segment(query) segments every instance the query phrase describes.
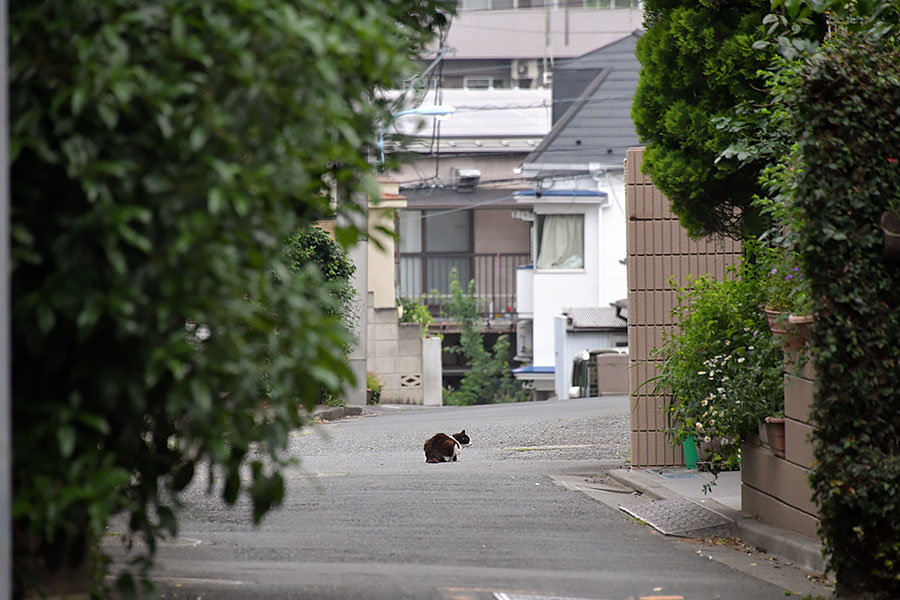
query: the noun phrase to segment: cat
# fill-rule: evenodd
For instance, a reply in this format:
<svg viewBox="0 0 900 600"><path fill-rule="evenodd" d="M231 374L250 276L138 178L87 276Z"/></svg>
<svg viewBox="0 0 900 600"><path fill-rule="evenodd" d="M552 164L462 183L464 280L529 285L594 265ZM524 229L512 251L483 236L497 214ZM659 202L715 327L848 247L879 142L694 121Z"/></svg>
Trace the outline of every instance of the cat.
<svg viewBox="0 0 900 600"><path fill-rule="evenodd" d="M464 429L460 432L449 436L443 433L436 434L427 440L424 445L424 451L426 459L426 463L437 463L442 462L457 461L457 456L463 445L467 445L471 442Z"/></svg>

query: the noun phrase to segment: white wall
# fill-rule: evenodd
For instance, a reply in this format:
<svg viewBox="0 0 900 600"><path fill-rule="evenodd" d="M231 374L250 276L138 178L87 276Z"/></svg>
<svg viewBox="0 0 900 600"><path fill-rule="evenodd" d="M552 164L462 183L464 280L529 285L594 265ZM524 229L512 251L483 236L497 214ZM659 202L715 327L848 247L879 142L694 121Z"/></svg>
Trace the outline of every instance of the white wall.
<svg viewBox="0 0 900 600"><path fill-rule="evenodd" d="M626 219L624 209L624 181L621 174L595 176L593 183L569 181L572 187L592 187L607 194L606 202L599 205L582 198L575 201L560 199L535 203L534 212L540 214L581 213L585 215L585 269L581 272L533 270L533 323L534 366L554 366L556 361L553 320L564 308L608 306L612 302L627 297L627 267L620 262L626 257Z"/></svg>
<svg viewBox="0 0 900 600"><path fill-rule="evenodd" d="M585 244L584 248L585 266L583 270L543 270L535 269L533 275L534 286L533 305L533 365L538 366L554 366L555 362L553 328L553 318L562 312L563 308L575 307L598 306L597 301L599 294L599 219L600 207L596 204L565 202L548 202L534 205L534 211L539 214L581 214L585 215L584 226Z"/></svg>
<svg viewBox="0 0 900 600"><path fill-rule="evenodd" d="M601 176L598 182L599 190L607 193L608 203L601 208L598 227L600 244L599 253L599 269L598 273L600 285L597 306L606 306L613 302L627 297L627 270L624 261L627 255L626 236L627 221L625 211L624 180L622 174Z"/></svg>

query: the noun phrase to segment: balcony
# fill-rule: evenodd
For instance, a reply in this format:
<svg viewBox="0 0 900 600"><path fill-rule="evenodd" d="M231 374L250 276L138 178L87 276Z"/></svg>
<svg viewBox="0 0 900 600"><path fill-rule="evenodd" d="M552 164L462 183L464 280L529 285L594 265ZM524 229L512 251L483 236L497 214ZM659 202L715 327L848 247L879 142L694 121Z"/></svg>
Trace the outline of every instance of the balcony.
<svg viewBox="0 0 900 600"><path fill-rule="evenodd" d="M450 296L450 272L455 268L465 290L469 280L475 280L474 293L477 303L478 316L486 318L512 318L517 314L516 275L518 267L531 262L530 254L526 253L400 253L397 278L398 297L413 298L427 306L432 314L438 318L447 316L447 307Z"/></svg>

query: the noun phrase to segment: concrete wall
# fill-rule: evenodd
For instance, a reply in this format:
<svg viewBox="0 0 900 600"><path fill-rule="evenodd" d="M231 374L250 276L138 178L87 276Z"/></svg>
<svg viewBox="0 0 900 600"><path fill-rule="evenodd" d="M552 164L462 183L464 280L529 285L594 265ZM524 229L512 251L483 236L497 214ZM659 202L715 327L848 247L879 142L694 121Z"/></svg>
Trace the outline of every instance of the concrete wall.
<svg viewBox="0 0 900 600"><path fill-rule="evenodd" d="M800 373L793 375L793 365L800 356L796 353L786 354L785 397L785 447L784 456L779 456L762 443L758 436L753 436L742 447L741 477L742 481L742 510L757 517L762 522L790 530L812 538L817 538L818 508L811 499L812 491L809 484L809 475L814 461L812 444L809 438L814 428L810 418L810 408L812 404L815 385L815 373L811 362L806 363Z"/></svg>
<svg viewBox="0 0 900 600"><path fill-rule="evenodd" d="M395 239L378 229L383 227L393 232L395 210L405 207L406 200L382 200L378 205L369 205L368 234L370 240L377 240L380 244L368 243L368 276L367 280L368 290L374 294L374 306L380 308L396 307L395 276Z"/></svg>
<svg viewBox="0 0 900 600"><path fill-rule="evenodd" d="M685 283L689 277L710 274L717 278L724 278L727 267L737 261L741 252L740 244L730 239L690 240L670 209L668 201L641 171L643 148L628 149L626 161L627 263L628 300L629 392L631 396L631 453L633 466L676 466L685 464L681 448L672 446L665 432L669 396L651 396L652 385L640 386L657 374L660 360L653 356L653 349L662 345L662 333L673 326L671 311L675 303L675 291L669 284L670 277Z"/></svg>
<svg viewBox="0 0 900 600"><path fill-rule="evenodd" d="M442 405L440 338L423 338L420 324L414 323L399 323L396 307L380 308L372 306L372 294L370 294L367 355L369 371L375 374L383 384L381 398L382 403L429 405Z"/></svg>

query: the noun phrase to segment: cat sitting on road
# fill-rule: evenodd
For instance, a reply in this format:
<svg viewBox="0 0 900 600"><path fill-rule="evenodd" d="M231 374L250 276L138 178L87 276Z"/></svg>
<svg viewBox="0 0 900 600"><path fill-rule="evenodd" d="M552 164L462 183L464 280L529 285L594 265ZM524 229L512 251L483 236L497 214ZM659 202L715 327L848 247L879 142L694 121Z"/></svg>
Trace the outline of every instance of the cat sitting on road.
<svg viewBox="0 0 900 600"><path fill-rule="evenodd" d="M426 463L437 463L442 462L457 461L457 456L463 445L469 444L470 439L463 429L461 432L449 436L443 433L436 434L427 440L424 445L424 451L426 459Z"/></svg>

